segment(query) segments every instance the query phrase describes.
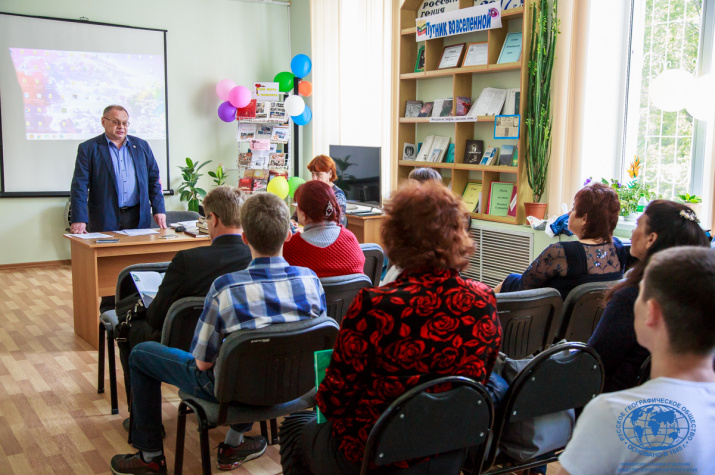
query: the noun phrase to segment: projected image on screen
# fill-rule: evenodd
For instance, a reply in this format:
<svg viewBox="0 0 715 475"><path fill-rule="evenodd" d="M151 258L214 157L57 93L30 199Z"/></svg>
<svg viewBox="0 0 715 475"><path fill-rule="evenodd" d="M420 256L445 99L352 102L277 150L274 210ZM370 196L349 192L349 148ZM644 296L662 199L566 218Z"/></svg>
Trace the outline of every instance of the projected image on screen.
<svg viewBox="0 0 715 475"><path fill-rule="evenodd" d="M18 48L9 48L12 60L23 97L26 140L86 140L104 131L99 120L106 105L121 104L129 111L130 123L129 133L147 140L166 138L166 116L164 76L164 60L162 55L107 53Z"/></svg>

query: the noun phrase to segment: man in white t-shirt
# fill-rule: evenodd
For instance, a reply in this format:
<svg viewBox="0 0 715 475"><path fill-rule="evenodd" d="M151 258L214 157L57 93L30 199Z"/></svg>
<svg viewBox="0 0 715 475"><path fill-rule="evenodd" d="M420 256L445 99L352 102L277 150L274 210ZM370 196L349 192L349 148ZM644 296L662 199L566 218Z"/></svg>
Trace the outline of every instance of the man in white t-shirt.
<svg viewBox="0 0 715 475"><path fill-rule="evenodd" d="M559 474L678 473L714 474L715 468L715 373L712 366L715 353L715 251L698 247L678 247L659 252L652 257L641 282L639 295L635 305L635 327L638 343L652 353L651 380L639 387L601 395L587 405L578 421L572 438L559 460L562 466Z"/></svg>

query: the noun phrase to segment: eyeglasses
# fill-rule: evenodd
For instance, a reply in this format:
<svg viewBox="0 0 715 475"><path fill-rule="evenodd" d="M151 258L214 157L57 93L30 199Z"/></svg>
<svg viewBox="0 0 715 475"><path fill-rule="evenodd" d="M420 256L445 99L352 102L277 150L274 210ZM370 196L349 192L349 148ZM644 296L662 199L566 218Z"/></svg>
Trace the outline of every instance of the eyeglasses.
<svg viewBox="0 0 715 475"><path fill-rule="evenodd" d="M116 126L120 126L128 127L130 124L130 122L126 121L121 121L114 119L110 119L108 118L103 116L104 119L111 122L112 123Z"/></svg>

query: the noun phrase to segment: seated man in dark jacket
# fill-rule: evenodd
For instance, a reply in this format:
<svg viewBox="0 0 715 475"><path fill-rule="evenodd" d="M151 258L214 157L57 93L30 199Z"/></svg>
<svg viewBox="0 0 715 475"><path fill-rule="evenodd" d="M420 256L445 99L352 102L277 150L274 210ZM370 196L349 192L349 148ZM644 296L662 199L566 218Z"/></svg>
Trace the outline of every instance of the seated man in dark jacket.
<svg viewBox="0 0 715 475"><path fill-rule="evenodd" d="M213 281L220 276L245 269L251 261L251 254L247 245L243 243L241 236L240 208L245 198L238 189L222 186L211 191L203 200L212 245L178 252L170 263L156 296L147 309L146 320L132 320L127 342L118 343L128 401L131 393L128 365L128 358L132 348L143 341L160 341L163 324L170 306L177 300L190 296L205 297Z"/></svg>

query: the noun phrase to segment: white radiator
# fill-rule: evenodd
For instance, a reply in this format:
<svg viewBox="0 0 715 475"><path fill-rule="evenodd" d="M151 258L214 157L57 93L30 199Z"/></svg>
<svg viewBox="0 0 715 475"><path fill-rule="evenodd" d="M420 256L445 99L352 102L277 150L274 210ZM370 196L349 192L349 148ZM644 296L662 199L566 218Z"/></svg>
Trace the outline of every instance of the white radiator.
<svg viewBox="0 0 715 475"><path fill-rule="evenodd" d="M498 284L511 273L523 273L530 264L532 259L533 243L533 234L529 232L509 231L477 225L472 225L469 232L476 244L476 250L469 260L470 264L463 274L473 279L478 280L492 287Z"/></svg>

